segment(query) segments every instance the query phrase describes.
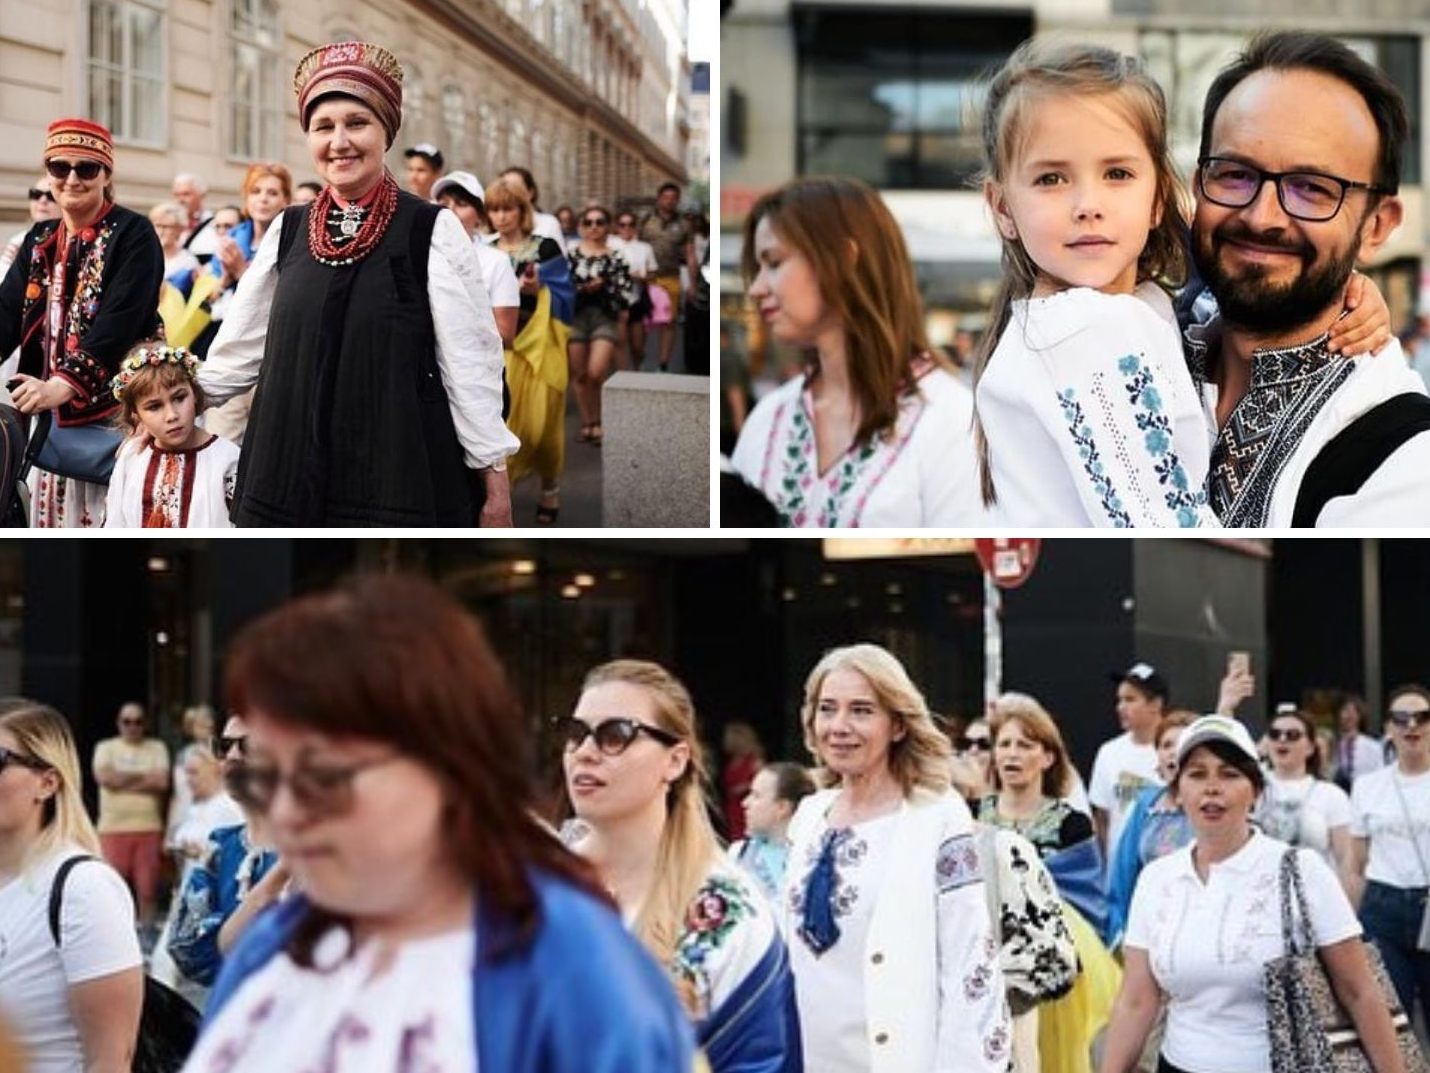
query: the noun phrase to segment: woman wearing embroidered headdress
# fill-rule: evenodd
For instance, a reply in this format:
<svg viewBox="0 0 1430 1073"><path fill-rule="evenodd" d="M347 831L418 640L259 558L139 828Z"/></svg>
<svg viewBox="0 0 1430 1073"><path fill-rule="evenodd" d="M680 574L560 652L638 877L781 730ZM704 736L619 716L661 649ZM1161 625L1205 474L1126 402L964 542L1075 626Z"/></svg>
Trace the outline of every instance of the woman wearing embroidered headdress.
<svg viewBox="0 0 1430 1073"><path fill-rule="evenodd" d="M824 1073L1000 1073L1007 1068L1012 1038L998 949L986 906L972 817L949 780L950 744L935 726L925 700L895 656L875 644L859 644L828 652L807 678L801 716L806 746L818 758L824 790L804 799L789 826L790 850L782 902L797 992L806 1068Z"/></svg>
<svg viewBox="0 0 1430 1073"><path fill-rule="evenodd" d="M374 45L347 41L317 48L304 57L294 74L299 114L316 171L327 183L313 204L289 208L272 223L246 273L199 379L216 404L257 385L240 463L234 521L239 526L351 525L422 526L510 525L510 501L505 461L520 445L501 420L503 350L471 243L454 214L401 191L382 161L401 123L401 68L390 52Z"/></svg>
<svg viewBox="0 0 1430 1073"><path fill-rule="evenodd" d="M20 346L19 382L10 393L17 408L26 415L50 411L57 427L96 425L111 419L118 406L109 385L126 353L139 341L163 335L156 307L165 264L162 248L149 219L113 203L113 141L107 128L83 119L61 119L49 125L43 160L60 210L60 219L41 222L31 229L0 287L0 356ZM105 519L106 486L35 470L32 474L32 520L39 527L99 527Z"/></svg>

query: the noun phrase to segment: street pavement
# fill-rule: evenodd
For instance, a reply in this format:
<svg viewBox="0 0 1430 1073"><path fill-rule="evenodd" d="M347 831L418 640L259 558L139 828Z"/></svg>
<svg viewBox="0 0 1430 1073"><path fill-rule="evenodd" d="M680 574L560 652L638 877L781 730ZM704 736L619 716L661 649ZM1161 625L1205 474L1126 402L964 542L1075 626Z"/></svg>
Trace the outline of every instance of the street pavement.
<svg viewBox="0 0 1430 1073"><path fill-rule="evenodd" d="M536 527L535 512L539 497L539 480L533 473L513 490L513 522L517 527L539 529L598 527L602 525L602 503L601 448L577 440L581 423L573 395L567 392L565 469L560 482L561 491L559 516L555 526ZM683 349L683 325L678 324L673 327L677 334L670 365L671 372L685 372ZM655 340L648 337L645 357L638 371L654 372L658 366Z"/></svg>

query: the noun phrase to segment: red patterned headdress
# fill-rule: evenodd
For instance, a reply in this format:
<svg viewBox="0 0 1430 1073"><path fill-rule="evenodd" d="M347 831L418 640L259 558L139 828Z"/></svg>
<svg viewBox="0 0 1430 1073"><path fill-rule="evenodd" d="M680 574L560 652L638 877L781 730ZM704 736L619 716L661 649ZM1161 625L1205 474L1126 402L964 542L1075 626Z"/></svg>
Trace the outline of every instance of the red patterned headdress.
<svg viewBox="0 0 1430 1073"><path fill-rule="evenodd" d="M44 156L45 161L57 156L98 162L113 173L113 139L109 130L102 125L82 118L67 118L52 122L48 127Z"/></svg>
<svg viewBox="0 0 1430 1073"><path fill-rule="evenodd" d="M379 46L362 42L339 42L325 45L310 51L298 64L294 78L294 90L297 95L301 126L307 131L311 106L322 95L338 93L356 98L374 111L385 130L389 149L401 124L403 70L393 54Z"/></svg>

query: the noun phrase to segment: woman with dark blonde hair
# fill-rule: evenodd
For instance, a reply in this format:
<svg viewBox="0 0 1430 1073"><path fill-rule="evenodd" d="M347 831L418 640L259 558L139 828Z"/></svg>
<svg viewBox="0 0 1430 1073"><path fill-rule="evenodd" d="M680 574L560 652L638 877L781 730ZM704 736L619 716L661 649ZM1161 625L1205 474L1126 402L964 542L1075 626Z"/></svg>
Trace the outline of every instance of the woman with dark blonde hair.
<svg viewBox="0 0 1430 1073"><path fill-rule="evenodd" d="M100 858L99 838L84 808L80 764L68 722L53 708L20 698L0 699L0 980L0 1011L25 1053L30 1073L128 1073L135 1049L143 994L143 970L131 896L121 877ZM50 917L51 893L64 871L58 921Z"/></svg>
<svg viewBox="0 0 1430 1073"><path fill-rule="evenodd" d="M994 1073L1005 1069L1010 1056L1010 1024L996 940L988 916L972 818L950 782L950 745L935 725L925 700L895 656L875 644L858 644L829 651L807 677L801 714L806 746L819 762L818 781L827 788L804 799L788 829L791 844L782 907L798 992L807 1068L825 1073Z"/></svg>
<svg viewBox="0 0 1430 1073"><path fill-rule="evenodd" d="M303 596L250 622L228 648L224 693L248 729L247 763L230 769L230 790L252 816L261 817L299 892L253 921L225 960L207 1008L208 1021L187 1069L241 1072L316 1067L349 1070L432 1068L541 1073L685 1073L692 1059L689 1029L665 977L628 935L589 867L559 844L536 816L528 727L481 627L456 600L425 580L387 576L363 578L342 590Z"/></svg>
<svg viewBox="0 0 1430 1073"><path fill-rule="evenodd" d="M693 703L685 686L659 664L638 660L616 660L589 671L572 715L558 722L567 794L583 829L572 847L595 866L636 936L669 973L714 1073L798 1073L801 1069L798 1022L788 956L773 915L751 878L724 856L708 815L706 790L708 781Z"/></svg>
<svg viewBox="0 0 1430 1073"><path fill-rule="evenodd" d="M796 179L759 199L746 221L742 259L750 296L775 339L807 352L805 371L762 400L746 420L732 458L739 473L776 505L783 525L792 527L929 526L976 523L981 516L973 464L970 397L944 357L931 348L924 328L924 312L909 256L897 222L874 190L857 180L833 177Z"/></svg>

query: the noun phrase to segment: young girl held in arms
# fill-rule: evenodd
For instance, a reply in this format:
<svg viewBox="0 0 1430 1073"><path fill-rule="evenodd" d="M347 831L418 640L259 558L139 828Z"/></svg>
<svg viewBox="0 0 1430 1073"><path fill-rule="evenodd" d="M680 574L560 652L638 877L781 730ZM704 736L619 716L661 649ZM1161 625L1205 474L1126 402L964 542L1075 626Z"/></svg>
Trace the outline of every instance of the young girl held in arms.
<svg viewBox="0 0 1430 1073"><path fill-rule="evenodd" d="M181 528L230 527L229 512L234 493L240 448L196 425L196 415L204 409L204 395L196 379L200 359L184 348L149 341L134 348L126 356L113 382L113 394L122 404L121 419L133 436L121 449L109 485L106 527Z"/></svg>
<svg viewBox="0 0 1430 1073"><path fill-rule="evenodd" d="M983 124L985 196L1003 244L1003 282L975 368L978 451L983 497L1001 522L1023 526L1217 526L1203 489L1209 466L1211 429L1189 372L1168 290L1186 278L1187 223L1185 191L1169 153L1163 92L1136 60L1101 47L1030 42L1019 47L990 83ZM1365 309L1339 326L1347 333L1382 310L1367 287ZM1363 277L1354 276L1347 305L1357 306Z"/></svg>

